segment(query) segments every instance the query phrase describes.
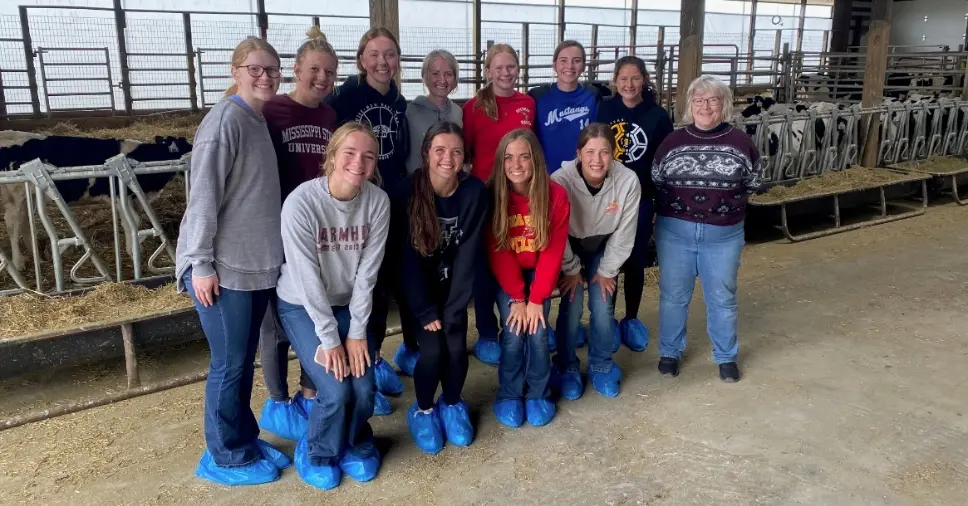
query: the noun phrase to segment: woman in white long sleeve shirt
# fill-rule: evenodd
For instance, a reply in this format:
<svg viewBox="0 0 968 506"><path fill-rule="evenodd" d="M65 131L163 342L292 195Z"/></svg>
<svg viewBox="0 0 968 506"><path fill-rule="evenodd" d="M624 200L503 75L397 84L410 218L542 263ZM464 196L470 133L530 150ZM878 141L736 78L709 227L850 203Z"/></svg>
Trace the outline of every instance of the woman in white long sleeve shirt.
<svg viewBox="0 0 968 506"><path fill-rule="evenodd" d="M389 227L389 199L386 193L368 180L375 170L379 151L376 139L368 128L358 123L348 123L337 129L331 139L322 177L300 184L284 203L282 214L282 237L286 260L277 287L279 319L303 366L319 390L309 415L307 434L298 442L295 454L296 468L303 480L317 488L330 489L338 486L343 472L360 483L374 479L381 465L380 455L374 445L368 419L372 415L375 384L372 363L375 357L375 342L368 342L366 330L371 313L373 291L384 254Z"/></svg>

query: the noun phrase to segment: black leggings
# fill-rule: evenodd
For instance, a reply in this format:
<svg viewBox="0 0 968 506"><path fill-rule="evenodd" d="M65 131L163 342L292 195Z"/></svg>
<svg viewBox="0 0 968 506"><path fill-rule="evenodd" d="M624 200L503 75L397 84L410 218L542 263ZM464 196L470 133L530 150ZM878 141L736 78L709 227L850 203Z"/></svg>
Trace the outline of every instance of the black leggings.
<svg viewBox="0 0 968 506"><path fill-rule="evenodd" d="M467 314L466 309L453 317L444 320L442 330L434 332L428 331L418 324L415 332L419 346L420 354L414 370L414 382L418 407L422 410L431 409L434 405L434 397L438 384L442 385L442 399L446 404L453 405L459 401L468 371L467 340Z"/></svg>

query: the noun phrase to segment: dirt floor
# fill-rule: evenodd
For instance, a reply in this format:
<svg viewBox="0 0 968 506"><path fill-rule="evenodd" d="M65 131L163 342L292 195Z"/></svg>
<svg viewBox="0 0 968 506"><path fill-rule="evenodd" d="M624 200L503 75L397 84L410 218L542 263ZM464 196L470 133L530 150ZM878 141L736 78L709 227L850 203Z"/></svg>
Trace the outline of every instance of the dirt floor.
<svg viewBox="0 0 968 506"><path fill-rule="evenodd" d="M968 330L968 226L968 209L949 205L931 208L926 216L798 244L779 242L751 245L744 253L740 290L741 383L720 383L704 331L704 310L699 291L691 314L689 344L681 375L673 380L658 375L655 336L644 354L621 350L616 357L627 373L619 399L605 399L589 389L581 400L559 404L559 414L548 427L511 429L498 425L490 409L497 372L473 359L464 398L479 412L478 438L469 449L447 448L435 457L420 453L410 439L403 412L413 399L411 380L403 397L392 400L395 414L373 420L375 432L388 450L378 479L362 486L345 477L339 490L324 493L306 486L291 468L277 484L231 489L208 484L192 475L203 446L201 423L202 384L189 386L6 431L0 432L0 504L329 504L350 505L377 504L664 504L968 505ZM8 414L122 387L123 365L113 363L0 384L0 413ZM142 359L145 381L205 368L204 347L198 343L153 353ZM649 290L639 316L653 329L657 323L655 290ZM266 394L257 370L258 387L252 405L258 414ZM294 444L266 434L265 438L291 453ZM391 355L400 338L390 338L384 350Z"/></svg>

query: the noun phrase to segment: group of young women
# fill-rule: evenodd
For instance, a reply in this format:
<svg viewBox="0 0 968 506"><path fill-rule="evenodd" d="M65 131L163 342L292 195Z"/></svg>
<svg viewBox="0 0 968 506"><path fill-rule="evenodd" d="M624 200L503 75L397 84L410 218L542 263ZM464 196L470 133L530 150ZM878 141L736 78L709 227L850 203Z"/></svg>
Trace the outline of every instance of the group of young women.
<svg viewBox="0 0 968 506"><path fill-rule="evenodd" d="M448 97L458 84L458 63L451 53L438 49L426 56L421 74L428 93L408 103L394 81L400 70L400 44L391 32L377 27L364 33L357 51L357 72L336 89L338 56L317 27L296 53L293 91L279 96L280 58L263 39L249 38L240 43L231 58L234 84L203 119L193 145L190 196L177 243L177 286L192 296L213 355L205 393L205 450L195 474L213 482L231 485L269 483L293 463L304 482L324 490L338 486L344 473L360 483L374 479L382 463L367 419L392 411L385 395L401 395L404 385L381 353L391 298L399 305L404 340L392 358L403 374L413 375L416 400L406 414L411 433L419 449L433 455L446 445L468 446L476 432L461 394L467 373L468 305L473 298L478 335L474 355L498 368L499 385L493 411L506 426L545 425L555 416L555 398L578 399L585 389L576 352L587 334L580 321L586 296L590 312L588 381L599 394L617 396L622 373L611 357L622 341L635 352L646 348L648 331L636 317L643 290L646 251L653 226L653 199L658 198L660 219L671 219L667 234L685 235L685 226L732 221L730 230L706 241L733 240L746 208L743 192L755 188L756 152L722 122L730 91L712 78L692 84L689 95L697 123L675 133L668 115L655 104L644 61L630 56L616 62L612 98L602 99L599 88L578 82L587 59L578 41L561 42L554 54L555 83L523 93L517 91L519 66L516 50L505 44L491 46L484 61L487 84L461 108ZM660 311L674 311L676 320L660 323L660 371L669 374L668 360L678 363L685 344L685 315L697 272L705 284L718 269L707 257L708 245L688 240L657 246L664 285ZM735 302L732 298L732 335L728 314L718 319L714 357L735 369ZM270 395L257 422L250 408L255 354L260 341L263 372ZM653 163L668 141L681 135L733 141L729 157L684 138ZM297 443L293 460L258 437L260 427ZM290 397L286 376L289 347L300 357L300 390ZM625 271L626 317L619 323L613 317L619 271ZM550 301L556 287L562 296L555 335L549 321ZM666 281L665 260L681 264ZM722 372L723 380L738 380L738 370ZM717 307L728 313L729 298ZM709 256L722 264L723 252Z"/></svg>

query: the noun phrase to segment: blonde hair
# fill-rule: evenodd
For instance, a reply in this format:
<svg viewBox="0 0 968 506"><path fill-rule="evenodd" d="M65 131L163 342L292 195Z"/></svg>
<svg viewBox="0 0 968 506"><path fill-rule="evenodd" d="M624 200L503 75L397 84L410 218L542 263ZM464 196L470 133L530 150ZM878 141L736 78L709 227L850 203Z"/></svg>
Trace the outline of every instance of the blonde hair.
<svg viewBox="0 0 968 506"><path fill-rule="evenodd" d="M253 52L261 50L269 53L281 66L281 60L278 53L273 46L263 39L253 36L249 36L238 44L234 50L232 55L231 64L232 68L242 65L248 56ZM225 92L223 96L228 97L238 92L238 84L234 82Z"/></svg>
<svg viewBox="0 0 968 506"><path fill-rule="evenodd" d="M401 56L401 47L395 35L389 29L382 27L374 27L364 33L360 41L356 55L356 62L360 80L366 79L366 71L362 63L362 57L365 51L366 45L371 41L380 37L386 37L393 43L397 52L398 56ZM400 70L398 64L397 74Z"/></svg>
<svg viewBox="0 0 968 506"><path fill-rule="evenodd" d="M421 70L421 77L424 85L429 89L430 85L428 81L430 70L430 66L436 58L441 58L446 62L454 74L455 78L455 85L457 81L459 69L459 67L457 60L451 52L441 49L437 49L428 53L423 62Z"/></svg>
<svg viewBox="0 0 968 506"><path fill-rule="evenodd" d="M338 57L333 47L328 41L325 35L318 26L313 25L307 32L308 40L301 45L297 51L296 56L297 65L302 59L307 51L318 51L333 56L338 61Z"/></svg>
<svg viewBox="0 0 968 506"><path fill-rule="evenodd" d="M501 140L497 149L492 174L488 183L494 195L493 206L492 230L498 250L510 248L509 236L510 221L508 209L510 186L504 166L504 157L510 143L520 139L528 144L532 163L532 176L528 188L529 208L534 234L534 243L537 251L544 250L549 241L550 229L550 181L545 160L538 139L531 129L515 129L505 135Z"/></svg>
<svg viewBox="0 0 968 506"><path fill-rule="evenodd" d="M489 80L476 94L476 99L475 108L482 111L485 115L494 120L498 120L498 109L496 96L493 89L493 83ZM493 45L488 49L484 64L485 71L489 68L496 56L504 53L509 54L514 58L516 65L520 65L517 53L510 45L501 43Z"/></svg>
<svg viewBox="0 0 968 506"><path fill-rule="evenodd" d="M375 135L369 127L359 122L352 121L344 124L338 128L332 135L326 149L327 153L321 167L323 175L330 176L335 169L336 161L337 156L333 156L352 133L363 133L370 139L374 146L374 152L379 153L379 143ZM382 181L378 168L375 167L371 180L374 184L381 185Z"/></svg>
<svg viewBox="0 0 968 506"><path fill-rule="evenodd" d="M691 102L695 95L709 92L720 98L722 107L720 121L724 122L732 117L733 109L733 99L732 92L728 85L721 80L713 76L703 75L691 82L686 93L686 101L681 121L688 124L692 124L695 120L692 113L691 106Z"/></svg>

